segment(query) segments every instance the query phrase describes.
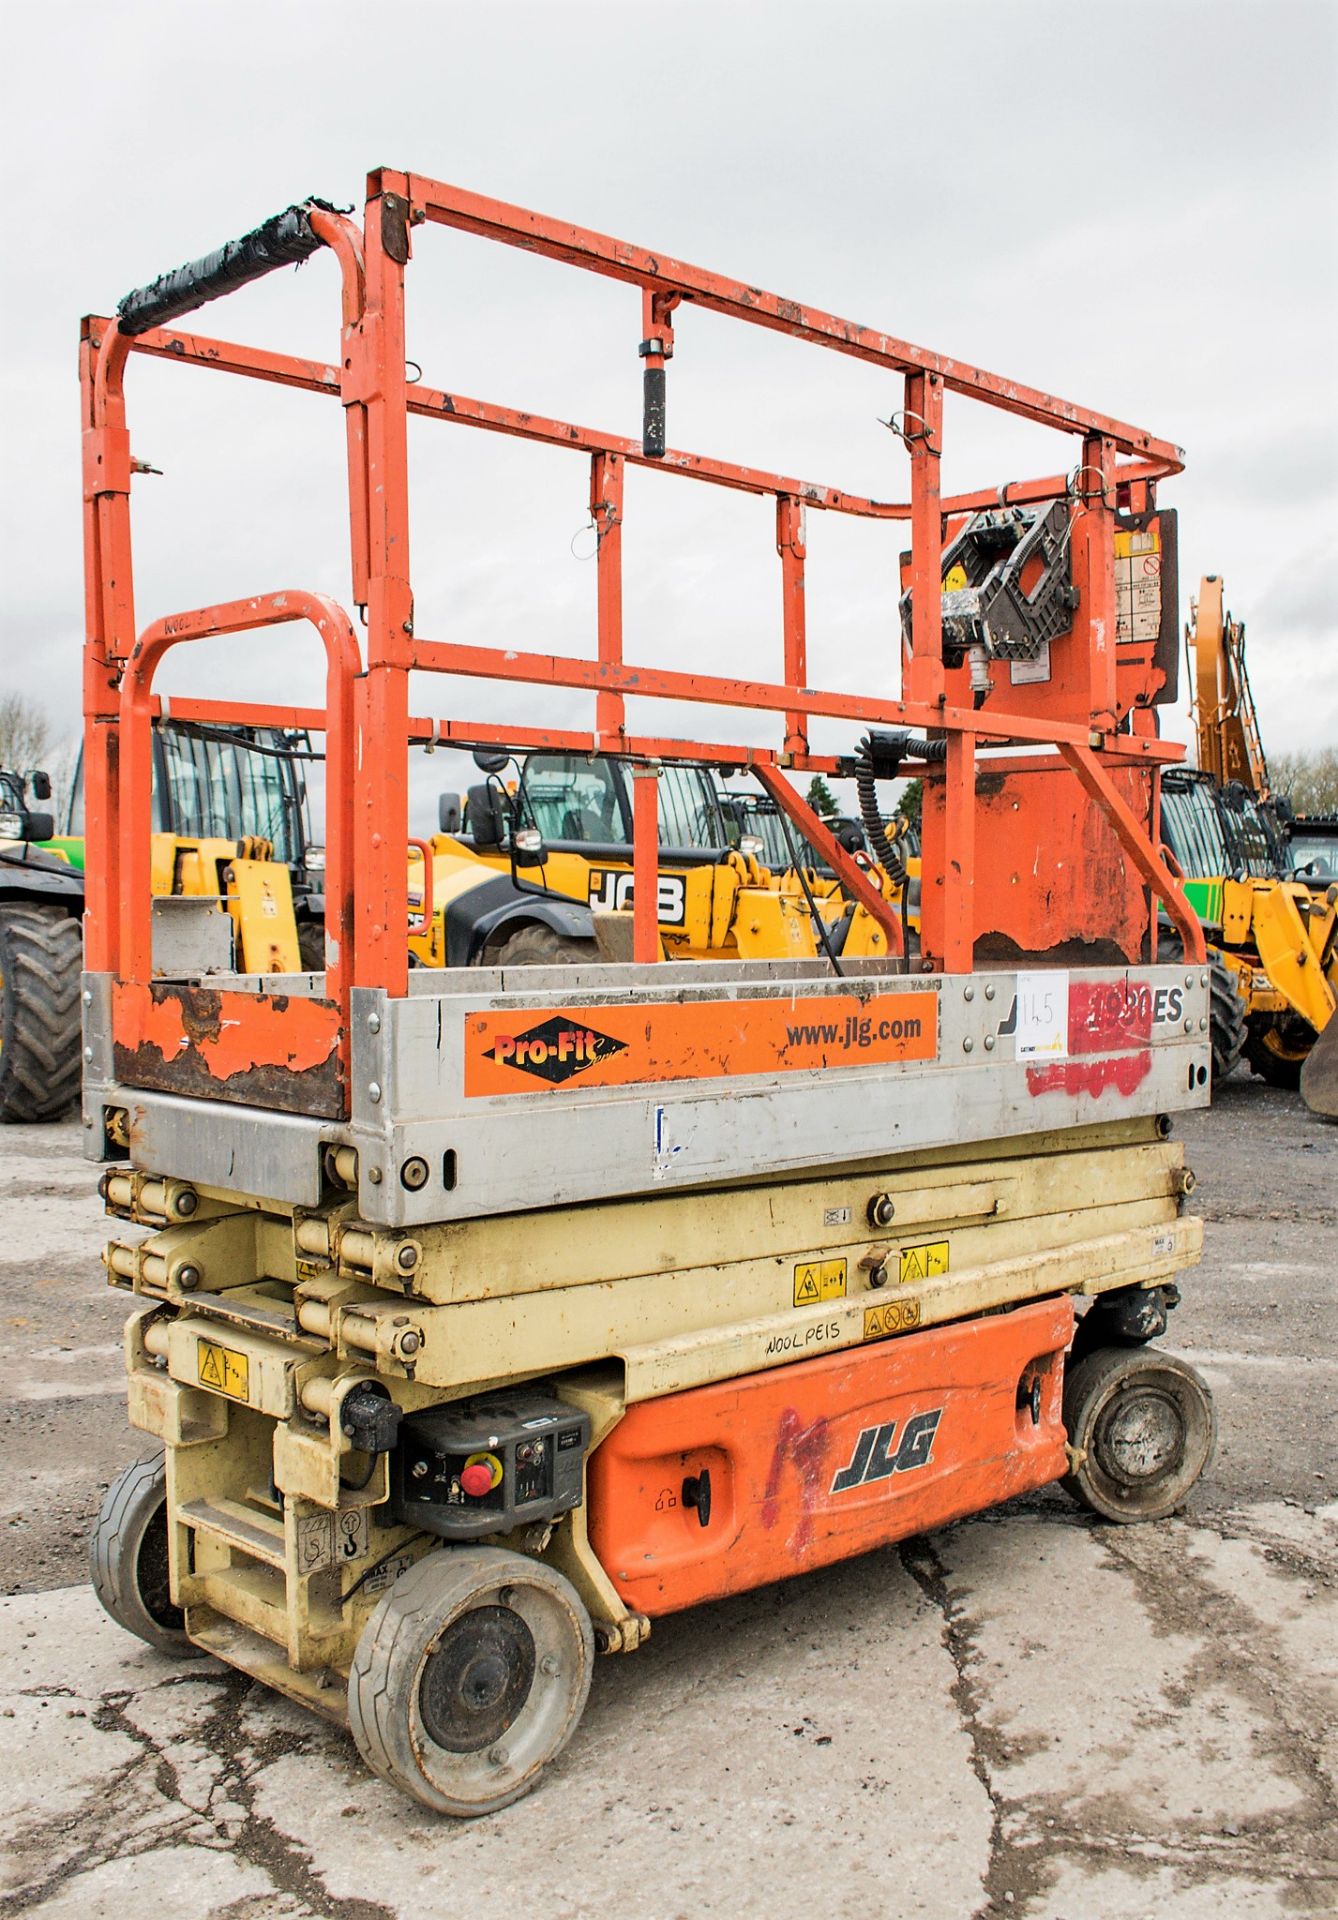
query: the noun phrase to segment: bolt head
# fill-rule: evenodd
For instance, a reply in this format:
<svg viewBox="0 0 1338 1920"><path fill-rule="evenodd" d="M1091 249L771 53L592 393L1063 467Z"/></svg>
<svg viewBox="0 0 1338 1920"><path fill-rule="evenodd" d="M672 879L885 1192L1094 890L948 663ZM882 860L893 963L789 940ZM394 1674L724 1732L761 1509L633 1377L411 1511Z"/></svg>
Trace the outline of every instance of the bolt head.
<svg viewBox="0 0 1338 1920"><path fill-rule="evenodd" d="M963 997L965 1001L972 1001L975 995L975 991L973 985L967 985L963 991Z"/></svg>
<svg viewBox="0 0 1338 1920"><path fill-rule="evenodd" d="M995 997L996 990L993 984L987 984L984 989L984 996L987 1001L992 1001Z"/></svg>
<svg viewBox="0 0 1338 1920"><path fill-rule="evenodd" d="M199 1203L198 1195L191 1189L185 1189L176 1196L175 1210L181 1217L190 1217L196 1213Z"/></svg>
<svg viewBox="0 0 1338 1920"><path fill-rule="evenodd" d="M509 1762L509 1750L503 1745L499 1744L490 1749L488 1755L489 1762L495 1766L502 1767Z"/></svg>
<svg viewBox="0 0 1338 1920"><path fill-rule="evenodd" d="M373 1166L368 1169L368 1180L371 1185L378 1185L382 1183L383 1176L381 1168Z"/></svg>
<svg viewBox="0 0 1338 1920"><path fill-rule="evenodd" d="M374 1034L379 1033L382 1024L380 1014L374 1011L369 1015L367 1023L368 1030Z"/></svg>
<svg viewBox="0 0 1338 1920"><path fill-rule="evenodd" d="M405 1243L398 1248L396 1256L396 1265L402 1271L407 1272L412 1270L418 1264L418 1248L411 1243Z"/></svg>
<svg viewBox="0 0 1338 1920"><path fill-rule="evenodd" d="M405 1160L401 1168L400 1178L403 1186L410 1191L418 1191L426 1185L429 1177L429 1164L423 1157L415 1155Z"/></svg>
<svg viewBox="0 0 1338 1920"><path fill-rule="evenodd" d="M82 996L82 1001L85 1006L91 1006L93 1001L93 996L90 990L85 990Z"/></svg>
<svg viewBox="0 0 1338 1920"><path fill-rule="evenodd" d="M409 1329L400 1335L396 1342L397 1349L403 1355L412 1356L417 1353L421 1345L421 1336L415 1329Z"/></svg>
<svg viewBox="0 0 1338 1920"><path fill-rule="evenodd" d="M972 1037L968 1036L963 1041L962 1045L964 1052L969 1053L974 1050L974 1041Z"/></svg>
<svg viewBox="0 0 1338 1920"><path fill-rule="evenodd" d="M83 1057L85 1062L89 1063L93 1062L94 1054L92 1046L86 1046L83 1050Z"/></svg>
<svg viewBox="0 0 1338 1920"><path fill-rule="evenodd" d="M990 1051L994 1050L995 1044L995 1035L987 1035L984 1040L984 1046L986 1051Z"/></svg>
<svg viewBox="0 0 1338 1920"><path fill-rule="evenodd" d="M382 1097L382 1088L378 1082L374 1081L369 1084L367 1089L368 1097L372 1104L380 1104Z"/></svg>
<svg viewBox="0 0 1338 1920"><path fill-rule="evenodd" d="M557 1655L551 1653L544 1656L540 1663L541 1671L550 1676L555 1676L561 1672L561 1663Z"/></svg>
<svg viewBox="0 0 1338 1920"><path fill-rule="evenodd" d="M176 1277L178 1287L184 1291L191 1291L198 1287L202 1276L199 1268L192 1264L187 1264L178 1269Z"/></svg>

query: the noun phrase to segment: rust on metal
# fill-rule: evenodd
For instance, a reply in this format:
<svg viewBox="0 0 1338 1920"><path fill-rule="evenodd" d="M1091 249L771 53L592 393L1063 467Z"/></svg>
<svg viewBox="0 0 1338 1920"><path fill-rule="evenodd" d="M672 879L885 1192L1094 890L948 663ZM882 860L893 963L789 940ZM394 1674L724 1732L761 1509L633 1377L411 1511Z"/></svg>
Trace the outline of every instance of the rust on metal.
<svg viewBox="0 0 1338 1920"><path fill-rule="evenodd" d="M254 994L167 982L117 983L113 990L114 1075L123 1084L166 1093L234 1102L323 1118L343 1118L347 1094L339 1057L339 1007L330 1000L279 994Z"/></svg>

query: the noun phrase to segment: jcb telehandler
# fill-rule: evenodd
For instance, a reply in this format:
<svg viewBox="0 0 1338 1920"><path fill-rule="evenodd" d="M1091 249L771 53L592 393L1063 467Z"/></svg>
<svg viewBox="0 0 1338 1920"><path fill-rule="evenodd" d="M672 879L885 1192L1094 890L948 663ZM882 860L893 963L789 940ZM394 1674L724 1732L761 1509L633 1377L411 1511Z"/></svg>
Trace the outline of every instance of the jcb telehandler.
<svg viewBox="0 0 1338 1920"><path fill-rule="evenodd" d="M1186 631L1199 771L1178 769L1163 781L1162 834L1207 933L1211 963L1226 970L1237 992L1239 1008L1214 989L1214 1058L1217 1071L1228 1071L1243 1049L1253 1071L1275 1086L1297 1088L1309 1053L1338 1010L1338 888L1293 876L1285 828L1271 799L1269 776L1246 667L1244 625L1225 611L1222 579L1205 576ZM1306 1077L1304 1097L1329 1117L1338 1117L1338 1098L1318 1093L1320 1075Z"/></svg>
<svg viewBox="0 0 1338 1920"><path fill-rule="evenodd" d="M651 251L405 172L375 172L361 223L309 200L83 325L89 822L84 1134L113 1223L108 1278L134 1295L125 1338L131 1421L163 1447L112 1485L92 1538L93 1581L114 1620L171 1654L202 1648L346 1726L375 1771L438 1812L477 1816L517 1799L568 1740L588 1699L596 1654L631 1654L664 1614L859 1554L1054 1481L1116 1523L1166 1516L1183 1504L1214 1450L1213 1402L1196 1371L1155 1344L1202 1242L1173 1116L1209 1099L1208 974L1201 928L1155 845L1157 776L1180 752L1157 736L1172 595L1132 594L1118 543L1174 544L1155 484L1182 467L1179 449L1132 425ZM149 843L153 703L168 654L241 631L299 624L325 651L327 756L324 976L290 981L154 968ZM589 729L450 717L435 732L448 745L526 744L631 768L632 959L561 967L409 968L404 916L411 672L592 694ZM351 600L367 621L287 580L221 604L135 616L126 370L133 354L324 394L347 411ZM599 538L597 659L472 646L423 631L412 598L407 414L561 447L586 463ZM408 263L439 224L640 290L643 435L639 442L405 380ZM679 963L659 959L660 769L723 759L719 746L636 731L627 709L642 699L728 708L748 740L732 749L883 932L879 956ZM664 397L680 306L855 357L878 394L897 381L907 497L878 500L668 446ZM759 682L623 657L620 541L629 462L676 482L740 489L775 502L782 624L778 678ZM910 523L909 604L899 693L830 690L810 668L804 620L805 509ZM865 737L886 730L926 744L906 765L925 781L921 956L908 965L901 916L786 779L838 771L808 740L813 714ZM944 607L943 546L984 517L990 548L1001 498L1056 515L1059 609L1040 652L995 623L987 568ZM280 265L318 256L340 280L339 341L320 362L179 331L187 312ZM945 497L940 483L945 391L1076 438L1064 471ZM1174 964L1143 962L1160 899L1185 946ZM236 688L207 717L231 727L280 723Z"/></svg>
<svg viewBox="0 0 1338 1920"><path fill-rule="evenodd" d="M433 840L433 913L427 931L410 939L411 952L422 965L547 964L628 957L634 895L632 775L617 756L533 752L519 758L497 751L475 755L488 779L470 789L462 833L458 795L441 795L440 832ZM664 952L671 959L812 958L833 953L859 958L886 953L887 935L860 902L846 899L839 880L770 800L774 823L769 842L749 831L740 796L726 793L712 768L671 763L656 770L659 831L655 913ZM883 884L870 867L871 885Z"/></svg>

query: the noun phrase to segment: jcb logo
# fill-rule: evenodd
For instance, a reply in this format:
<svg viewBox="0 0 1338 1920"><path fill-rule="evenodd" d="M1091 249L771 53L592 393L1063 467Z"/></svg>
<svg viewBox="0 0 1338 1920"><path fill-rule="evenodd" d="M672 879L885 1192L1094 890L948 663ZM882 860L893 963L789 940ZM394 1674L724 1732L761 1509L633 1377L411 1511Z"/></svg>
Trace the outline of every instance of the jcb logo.
<svg viewBox="0 0 1338 1920"><path fill-rule="evenodd" d="M631 909L634 892L634 882L632 873L592 869L589 880L589 904L592 909L608 911L625 911ZM682 875L662 874L658 877L657 896L657 918L661 925L681 926L686 918L686 883Z"/></svg>
<svg viewBox="0 0 1338 1920"><path fill-rule="evenodd" d="M913 1470L930 1464L932 1444L942 1413L941 1408L914 1415L904 1423L899 1444L895 1444L897 1423L892 1421L863 1429L859 1435L851 1461L835 1475L830 1491L834 1494L890 1478L895 1473Z"/></svg>

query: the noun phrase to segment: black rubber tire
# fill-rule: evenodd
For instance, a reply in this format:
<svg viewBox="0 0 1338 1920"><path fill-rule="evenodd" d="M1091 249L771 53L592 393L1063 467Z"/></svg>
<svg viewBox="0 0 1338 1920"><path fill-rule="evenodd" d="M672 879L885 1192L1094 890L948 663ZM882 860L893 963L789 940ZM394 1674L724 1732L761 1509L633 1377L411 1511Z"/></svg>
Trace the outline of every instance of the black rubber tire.
<svg viewBox="0 0 1338 1920"><path fill-rule="evenodd" d="M302 971L322 973L326 970L324 922L315 920L303 920L298 923L298 938L299 954Z"/></svg>
<svg viewBox="0 0 1338 1920"><path fill-rule="evenodd" d="M193 1657L199 1652L185 1636L183 1612L171 1602L169 1588L165 1456L161 1452L127 1467L108 1488L91 1535L89 1551L91 1583L102 1606L115 1622L156 1650L177 1657Z"/></svg>
<svg viewBox="0 0 1338 1920"><path fill-rule="evenodd" d="M1302 1070L1315 1038L1314 1031L1292 1013L1279 1016L1262 1016L1250 1021L1246 1055L1252 1072L1273 1087L1286 1090L1299 1089Z"/></svg>
<svg viewBox="0 0 1338 1920"><path fill-rule="evenodd" d="M568 964L598 964L599 954L596 942L561 934L546 925L529 923L513 932L487 954L484 964L503 966L548 966Z"/></svg>
<svg viewBox="0 0 1338 1920"><path fill-rule="evenodd" d="M1210 952L1207 965L1210 976L1210 1036L1212 1056L1212 1075L1214 1087L1226 1079L1240 1061L1247 1045L1248 1025L1245 1003L1237 989L1234 972L1218 957ZM1179 934L1163 927L1158 936L1158 961L1174 964L1184 959L1184 949Z"/></svg>
<svg viewBox="0 0 1338 1920"><path fill-rule="evenodd" d="M360 1752L371 1770L432 1810L458 1817L475 1817L504 1807L531 1789L544 1765L561 1750L576 1727L588 1696L594 1657L593 1629L585 1609L567 1578L543 1563L502 1549L470 1546L434 1550L398 1578L373 1611L355 1647L348 1688L349 1724ZM454 1650L451 1636L477 1611L481 1629L509 1621L503 1645L529 1644L529 1667L520 1675L492 1648L490 1656ZM479 1745L445 1746L430 1727L434 1704L444 1698L447 1708L481 1714L487 1730ZM436 1655L456 1662L442 1690L423 1692L431 1659ZM506 1698L518 1678L526 1689L514 1702Z"/></svg>
<svg viewBox="0 0 1338 1920"><path fill-rule="evenodd" d="M48 1121L64 1116L79 1100L81 1073L80 983L82 968L81 922L57 910L32 907L0 907L0 1121L11 1123Z"/></svg>
<svg viewBox="0 0 1338 1920"><path fill-rule="evenodd" d="M1080 1505L1108 1520L1123 1523L1164 1519L1180 1507L1213 1458L1217 1435L1215 1410L1207 1384L1188 1363L1150 1346L1097 1349L1066 1370L1062 1408L1070 1446L1086 1458L1060 1483Z"/></svg>

